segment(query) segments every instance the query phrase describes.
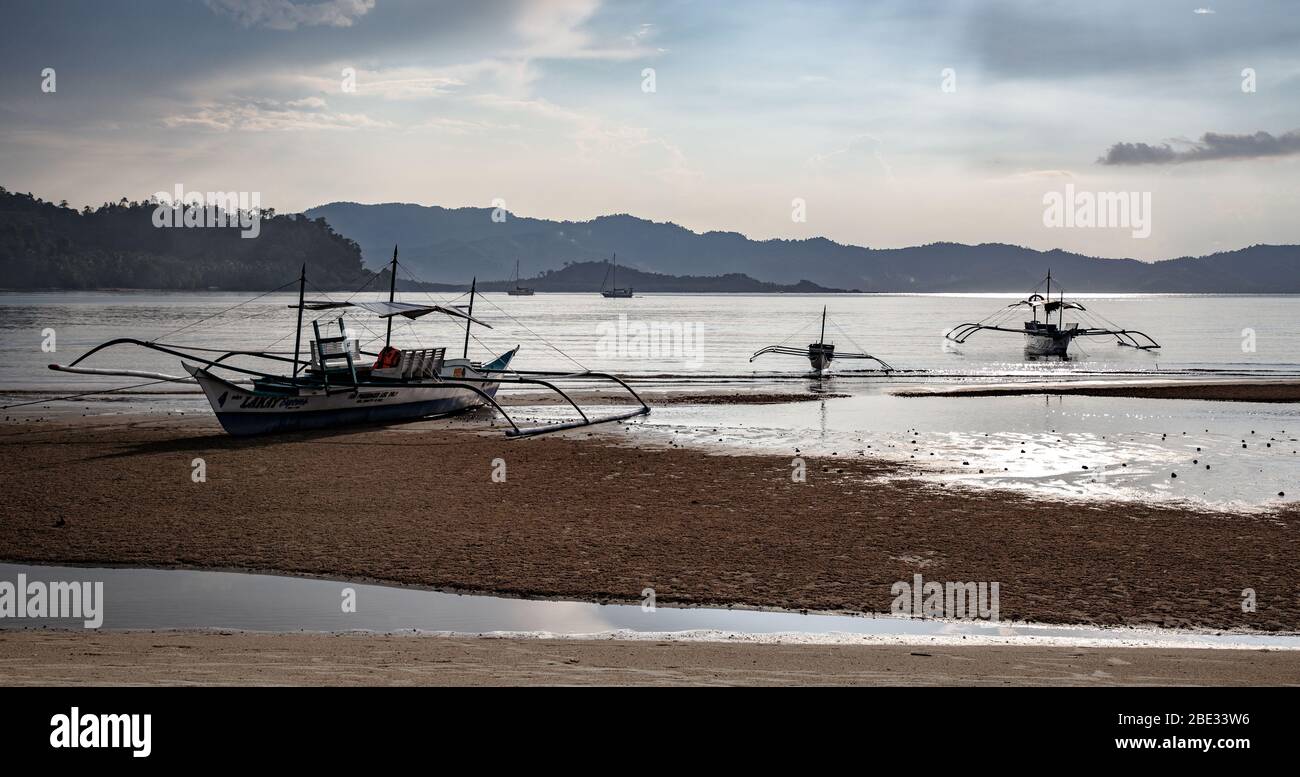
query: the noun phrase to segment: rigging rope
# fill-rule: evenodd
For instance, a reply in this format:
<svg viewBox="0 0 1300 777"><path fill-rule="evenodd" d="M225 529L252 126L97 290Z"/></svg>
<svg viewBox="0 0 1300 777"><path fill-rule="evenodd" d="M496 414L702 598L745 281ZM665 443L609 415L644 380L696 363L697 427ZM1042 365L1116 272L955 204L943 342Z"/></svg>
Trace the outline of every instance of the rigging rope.
<svg viewBox="0 0 1300 777"><path fill-rule="evenodd" d="M496 310L539 341L576 365L584 371L590 371L586 366L525 325L512 315L493 302L487 296L479 296ZM399 261L398 266L405 270L412 280L424 285L428 285L414 274L406 265ZM456 300L466 295L467 291L448 301L444 301L438 304L451 305ZM488 348L471 331L470 337L481 346ZM420 290L433 301L438 302L427 289ZM472 326L472 322L466 321L466 327Z"/></svg>
<svg viewBox="0 0 1300 777"><path fill-rule="evenodd" d="M856 348L862 353L869 355L868 350L863 347L852 338L846 331L842 329L834 319L828 319L832 325L838 331Z"/></svg>
<svg viewBox="0 0 1300 777"><path fill-rule="evenodd" d="M160 338L164 338L185 330L190 328L198 324L224 314L269 295L280 291L298 282L295 280L246 300L223 310L192 322L158 336Z"/></svg>
<svg viewBox="0 0 1300 777"><path fill-rule="evenodd" d="M814 320L809 320L808 322L779 343L774 347L781 347L798 335L814 323Z"/></svg>
<svg viewBox="0 0 1300 777"><path fill-rule="evenodd" d="M0 410L4 410L37 404L70 400L88 396L110 394L168 382L190 382L190 378L155 380L123 387L85 392L66 396L52 397L32 401L0 406Z"/></svg>

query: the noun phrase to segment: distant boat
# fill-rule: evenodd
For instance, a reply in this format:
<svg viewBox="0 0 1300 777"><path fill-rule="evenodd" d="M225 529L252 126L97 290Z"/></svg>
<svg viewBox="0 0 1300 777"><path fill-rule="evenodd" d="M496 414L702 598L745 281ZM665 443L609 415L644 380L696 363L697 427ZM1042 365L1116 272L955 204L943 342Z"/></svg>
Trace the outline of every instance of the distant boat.
<svg viewBox="0 0 1300 777"><path fill-rule="evenodd" d="M825 329L828 311L824 305L821 321L821 334L818 342L810 344L805 348L781 345L768 346L754 353L750 358L750 362L765 354L796 355L808 358L813 372L818 375L823 375L829 371L832 361L837 358L845 359L871 360L878 363L883 371L890 372L895 368L882 360L867 353L847 352L836 352L834 344L825 342Z"/></svg>
<svg viewBox="0 0 1300 777"><path fill-rule="evenodd" d="M629 298L633 297L633 290L631 287L623 288L618 288L616 278L617 261L615 252L610 270L607 273L606 280L610 279L612 272L612 287L608 289L604 289L604 282L602 282L602 288L601 295L607 298Z"/></svg>
<svg viewBox="0 0 1300 777"><path fill-rule="evenodd" d="M1049 269L1044 285L1041 281L1027 298L1012 304L978 322L960 324L944 335L950 341L961 344L976 332L984 330L1021 333L1026 336L1025 351L1028 356L1047 356L1066 357L1069 345L1075 337L1114 336L1118 345L1144 350L1156 350L1161 346L1152 338L1141 331L1119 328L1102 316L1089 313L1082 304L1065 298L1063 288L1055 301L1051 299L1051 274ZM1032 320L1024 321L1021 328L1005 326L1022 306L1031 309ZM1087 323L1101 324L1081 327L1078 322L1064 323L1065 310L1072 310ZM1044 293L1038 293L1039 288L1044 288ZM1055 314L1056 322L1051 321Z"/></svg>
<svg viewBox="0 0 1300 777"><path fill-rule="evenodd" d="M535 294L534 288L528 287L519 286L520 275L519 274L519 263L517 260L516 265L515 283L514 287L508 290L506 294L513 296L531 296Z"/></svg>

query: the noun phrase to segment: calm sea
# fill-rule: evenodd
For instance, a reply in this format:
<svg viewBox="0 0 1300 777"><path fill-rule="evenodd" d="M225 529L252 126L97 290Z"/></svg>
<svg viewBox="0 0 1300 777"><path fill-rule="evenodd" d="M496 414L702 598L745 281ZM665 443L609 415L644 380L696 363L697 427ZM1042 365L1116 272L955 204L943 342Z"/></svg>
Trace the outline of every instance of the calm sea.
<svg viewBox="0 0 1300 777"><path fill-rule="evenodd" d="M1028 361L1019 334L981 333L959 347L941 337L953 324L980 320L1020 295L650 295L611 301L594 294L541 294L530 298L495 294L477 298L474 313L493 328L475 327L468 352L479 359L522 345L516 365L527 369L599 369L634 376L640 385L670 390L775 388L784 391L828 390L848 398L768 406L668 405L635 422L609 429L648 443L690 445L791 455L866 456L899 460L937 483L1024 489L1043 496L1173 502L1247 510L1267 509L1300 497L1300 407L1296 405L1083 397L898 398L886 392L899 383L1102 376L1300 376L1300 296L1091 295L1080 298L1090 311L1152 336L1165 347L1153 353L1118 347L1106 339L1075 342L1072 361ZM0 294L0 395L8 402L142 382L131 378L70 375L47 370L48 362L67 363L97 343L121 336L208 348L293 350L294 295L273 295L240 306L248 294L82 293ZM854 371L862 362L838 362L834 379L810 382L805 358L768 356L751 365L754 350L783 342L801 347L819 339L822 306L830 308L826 338L842 350L867 350L901 370L890 377ZM23 415L159 410L210 413L201 396L174 393L156 396L121 395L30 405ZM459 356L465 330L451 319L435 315L394 325L394 343L412 347L445 346ZM86 365L181 374L178 358L122 346L94 356ZM358 314L347 325L377 350L385 324ZM519 413L538 420L564 420L564 406L519 409ZM141 391L195 392L194 387L165 384ZM337 314L321 313L322 327L336 327ZM416 423L400 427L417 434L429 427ZM428 296L410 294L405 301L428 301Z"/></svg>
<svg viewBox="0 0 1300 777"><path fill-rule="evenodd" d="M798 357L765 356L751 364L748 358L762 346L784 343L801 347L818 339L822 306L829 308L826 338L842 350L863 350L880 357L911 377L1084 375L1093 373L1300 375L1300 296L1088 295L1077 297L1092 311L1122 325L1148 333L1164 346L1154 353L1118 347L1108 338L1080 339L1070 348L1074 361L1027 361L1020 335L984 332L959 347L944 340L943 333L957 323L980 320L1020 297L1016 294L908 295L646 295L627 300L608 300L596 294L545 294L518 298L494 293L476 298L475 315L494 328L474 327L470 356L487 357L521 344L517 366L532 369L586 367L645 377L727 378L800 374L808 364ZM91 292L86 293L0 293L0 389L75 389L122 384L122 379L66 375L46 370L48 362L67 362L97 343L119 336L215 348L293 350L294 295L271 295L240 305L250 294L216 293ZM394 343L414 347L447 346L449 355L461 353L465 331L455 320L437 315L394 323ZM131 368L179 374L177 359L126 346L94 357L86 366ZM365 314L349 316L347 325L377 350L386 324ZM837 370L848 379L867 363L841 361ZM406 302L451 301L454 297L405 294ZM336 327L337 313L317 313L323 326ZM53 330L55 353L45 352L48 330Z"/></svg>

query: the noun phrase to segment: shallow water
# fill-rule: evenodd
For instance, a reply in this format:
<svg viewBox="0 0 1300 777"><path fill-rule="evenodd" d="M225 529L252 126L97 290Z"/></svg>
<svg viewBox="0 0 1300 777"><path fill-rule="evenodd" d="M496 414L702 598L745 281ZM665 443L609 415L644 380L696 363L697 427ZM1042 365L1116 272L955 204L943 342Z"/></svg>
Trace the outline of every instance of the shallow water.
<svg viewBox="0 0 1300 777"><path fill-rule="evenodd" d="M763 454L880 458L919 467L922 479L981 487L1021 489L1045 497L1155 501L1238 511L1269 509L1300 498L1300 405L1074 396L1039 396L903 398L872 392L841 398L774 405L668 405L625 427L621 435L631 440ZM562 416L560 408L532 407L519 412L544 419ZM814 489L817 471L810 467L808 481Z"/></svg>
<svg viewBox="0 0 1300 777"><path fill-rule="evenodd" d="M898 398L885 393L898 385L1106 376L1300 375L1300 296L1090 295L1089 308L1158 338L1166 347L1149 353L1098 342L1075 344L1076 361L1026 361L1019 335L980 334L964 347L945 342L940 335L952 323L978 319L1006 304L1014 295L649 295L625 301L592 295L482 296L475 312L496 328L476 330L470 356L489 356L521 344L520 368L574 367L576 363L635 376L637 388L675 392L772 390L847 393L849 398L769 406L665 406L627 428L653 440L761 452L879 456L918 465L934 480L1017 488L1045 496L1179 501L1219 508L1259 510L1300 498L1300 410L1295 405L1069 396ZM86 293L0 294L0 394L5 405L41 397L40 390L67 393L140 382L129 378L72 375L46 370L48 361L67 362L97 342L127 336L208 347L292 349L293 295L271 295L232 310L247 294ZM889 376L852 371L861 362L839 362L837 376L821 382L805 379L806 360L775 356L750 365L748 355L761 345L816 339L821 305L830 305L833 323L827 334L844 349L857 344L907 371ZM142 386L165 394L118 394L31 405L14 415L158 411L206 414L206 402L189 385ZM86 365L179 373L178 358L125 346L93 357ZM395 323L395 342L422 346L461 342L462 331L445 319ZM652 341L635 333L635 324L677 326L678 336ZM540 419L569 419L562 407L527 408L520 414ZM352 316L357 332L381 337L383 324ZM56 353L40 349L45 328L56 332Z"/></svg>
<svg viewBox="0 0 1300 777"><path fill-rule="evenodd" d="M225 629L279 632L398 631L525 634L537 636L615 635L630 638L676 635L688 638L719 639L776 637L801 642L885 641L912 642L964 640L1027 643L1300 648L1300 635L1205 633L1150 629L1108 629L981 621L942 621L887 617L863 617L731 609L657 607L648 613L639 605L602 605L583 602L515 599L282 576L210 571L38 566L0 563L0 580L15 583L20 573L29 581L102 581L104 585L104 630ZM82 627L79 620L0 619L0 629ZM343 612L343 590L355 591L356 612Z"/></svg>

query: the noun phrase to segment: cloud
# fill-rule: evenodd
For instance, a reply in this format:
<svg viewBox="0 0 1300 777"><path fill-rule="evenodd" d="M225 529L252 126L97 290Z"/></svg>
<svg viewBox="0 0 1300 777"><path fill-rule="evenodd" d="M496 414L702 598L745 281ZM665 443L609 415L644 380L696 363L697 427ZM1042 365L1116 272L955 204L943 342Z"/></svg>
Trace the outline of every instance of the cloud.
<svg viewBox="0 0 1300 777"><path fill-rule="evenodd" d="M1114 166L1129 166L1149 164L1164 164L1233 159L1249 159L1290 155L1300 153L1300 130L1294 130L1278 136L1263 131L1242 135L1207 133L1197 142L1177 141L1185 149L1177 149L1169 143L1155 144L1117 142L1098 160L1099 164Z"/></svg>
<svg viewBox="0 0 1300 777"><path fill-rule="evenodd" d="M574 144L577 161L597 168L636 159L648 174L669 184L698 184L702 179L701 173L690 166L686 155L678 145L646 128L630 125L595 114L564 107L542 98L517 98L499 95L482 95L473 99L472 103L503 117L526 130L548 138L547 132L569 140Z"/></svg>
<svg viewBox="0 0 1300 777"><path fill-rule="evenodd" d="M1020 172L1007 176L1007 180L1022 181L1030 181L1046 179L1069 178L1075 178L1075 174L1072 171L1063 169L1041 169Z"/></svg>
<svg viewBox="0 0 1300 777"><path fill-rule="evenodd" d="M374 8L376 0L321 0L314 2L287 0L205 0L206 5L214 11L232 16L245 27L259 26L279 30L293 30L300 26L317 26L350 27L354 21Z"/></svg>
<svg viewBox="0 0 1300 777"><path fill-rule="evenodd" d="M327 107L327 103L323 98L317 97L306 97L301 99L293 100L286 102L285 105L290 108L311 109L323 109Z"/></svg>
<svg viewBox="0 0 1300 777"><path fill-rule="evenodd" d="M1217 13L1212 9L1201 7L1193 10L1193 14L1204 15L1212 15Z"/></svg>
<svg viewBox="0 0 1300 777"><path fill-rule="evenodd" d="M489 132L509 132L518 133L524 129L520 124L509 124L444 117L435 117L418 122L406 128L411 131L429 131L440 132L453 135L471 135L480 136Z"/></svg>
<svg viewBox="0 0 1300 777"><path fill-rule="evenodd" d="M890 179L894 178L892 167L882 153L883 143L875 136L868 134L861 134L851 139L846 146L829 152L816 154L808 160L808 166L816 170L831 171L842 169L869 159L873 160Z"/></svg>
<svg viewBox="0 0 1300 777"><path fill-rule="evenodd" d="M359 113L328 113L325 100L313 97L299 100L283 101L264 99L236 99L204 105L186 113L164 117L162 124L169 128L196 128L217 131L250 131L254 132L275 131L379 129L393 126L388 122L378 121Z"/></svg>

